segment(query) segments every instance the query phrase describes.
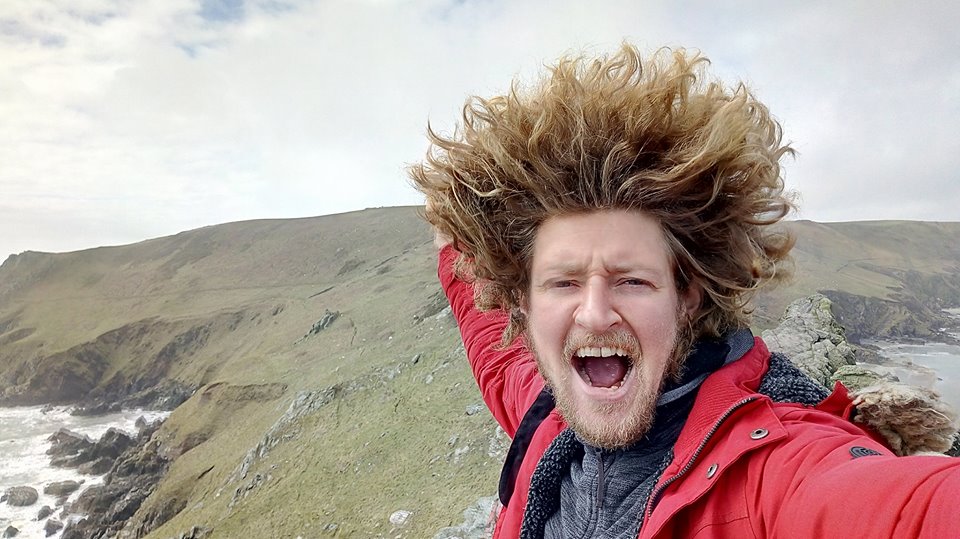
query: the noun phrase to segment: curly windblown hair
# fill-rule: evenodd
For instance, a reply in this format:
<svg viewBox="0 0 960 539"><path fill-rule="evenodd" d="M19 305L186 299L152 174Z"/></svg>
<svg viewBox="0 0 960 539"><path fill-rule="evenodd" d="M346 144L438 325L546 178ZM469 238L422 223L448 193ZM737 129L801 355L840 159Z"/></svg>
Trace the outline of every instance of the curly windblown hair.
<svg viewBox="0 0 960 539"><path fill-rule="evenodd" d="M467 100L461 124L449 138L427 129L432 144L425 161L408 169L414 184L427 197L426 219L441 233L452 238L462 256L457 269L461 275L478 280L477 306L482 310L502 308L511 312L511 321L503 340L506 345L526 328L519 308L527 291L534 241L539 225L552 216L609 209L637 209L658 220L673 256L678 290L697 282L704 290L703 304L693 325L696 336L714 336L748 324L748 299L762 284L781 279L794 240L784 231L771 231L769 226L779 222L793 208L781 177L779 159L793 150L782 144L781 127L742 83L731 88L706 79L707 58L687 51L662 49L645 61L633 46L625 45L616 54L592 60L581 57L561 58L536 85L525 89L515 82L508 95Z"/></svg>

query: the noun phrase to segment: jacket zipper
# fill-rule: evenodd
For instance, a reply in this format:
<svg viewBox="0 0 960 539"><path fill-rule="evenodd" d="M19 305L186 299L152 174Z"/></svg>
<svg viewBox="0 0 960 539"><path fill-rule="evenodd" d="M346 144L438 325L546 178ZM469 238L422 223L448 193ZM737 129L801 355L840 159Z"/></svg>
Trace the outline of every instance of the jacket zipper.
<svg viewBox="0 0 960 539"><path fill-rule="evenodd" d="M596 507L598 514L602 508L604 493L605 470L604 459L604 455L603 450L598 450L598 474L597 497Z"/></svg>
<svg viewBox="0 0 960 539"><path fill-rule="evenodd" d="M643 526L647 524L654 508L665 490L674 482L686 474L693 466L706 445L719 429L722 424L736 411L743 406L758 399L758 396L752 396L739 401L722 414L701 442L685 466L675 475L670 478L658 487L651 496L644 514Z"/></svg>
<svg viewBox="0 0 960 539"><path fill-rule="evenodd" d="M583 537L588 538L593 536L599 524L600 513L602 509L603 499L605 494L604 490L605 474L604 453L602 449L597 449L598 475L595 509L595 517L592 526L588 527Z"/></svg>

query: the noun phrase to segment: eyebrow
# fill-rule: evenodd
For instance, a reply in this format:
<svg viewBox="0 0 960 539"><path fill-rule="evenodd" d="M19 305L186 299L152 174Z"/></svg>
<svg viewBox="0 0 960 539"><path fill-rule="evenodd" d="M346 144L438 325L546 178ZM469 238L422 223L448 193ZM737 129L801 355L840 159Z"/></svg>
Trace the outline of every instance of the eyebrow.
<svg viewBox="0 0 960 539"><path fill-rule="evenodd" d="M560 262L543 268L543 272L549 274L555 274L567 276L579 274L582 270L580 265L573 263L564 263ZM613 274L627 274L640 272L643 273L655 273L659 274L659 270L646 266L619 265L615 265L606 269Z"/></svg>

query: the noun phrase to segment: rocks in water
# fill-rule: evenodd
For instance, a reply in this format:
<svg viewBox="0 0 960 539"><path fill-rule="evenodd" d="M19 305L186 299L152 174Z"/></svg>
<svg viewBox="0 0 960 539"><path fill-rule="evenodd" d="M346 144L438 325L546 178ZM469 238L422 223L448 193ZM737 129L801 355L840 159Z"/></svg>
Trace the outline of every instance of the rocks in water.
<svg viewBox="0 0 960 539"><path fill-rule="evenodd" d="M64 527L63 523L58 520L54 518L50 518L52 519L47 520L44 526L44 530L46 537L53 535L59 531Z"/></svg>
<svg viewBox="0 0 960 539"><path fill-rule="evenodd" d="M457 526L443 528L436 533L433 539L486 539L492 535L495 520L492 516L498 502L497 496L481 497L463 512L464 519L463 523Z"/></svg>
<svg viewBox="0 0 960 539"><path fill-rule="evenodd" d="M62 428L46 439L51 442L51 446L45 453L55 457L66 457L73 456L83 451L91 449L95 443L87 436L76 433L65 428Z"/></svg>
<svg viewBox="0 0 960 539"><path fill-rule="evenodd" d="M46 518L51 515L53 511L50 507L45 505L39 511L36 520L40 521Z"/></svg>
<svg viewBox="0 0 960 539"><path fill-rule="evenodd" d="M796 300L788 306L777 328L763 332L762 336L771 351L781 352L811 377L826 387L831 387L831 375L842 366L855 364L855 354L853 346L846 341L844 328L838 324L832 313L830 299L820 293Z"/></svg>
<svg viewBox="0 0 960 539"><path fill-rule="evenodd" d="M62 539L90 539L116 535L139 509L143 502L153 491L168 467L168 461L159 454L159 443L151 438L157 426L152 430L141 431L136 443L124 435L112 434L106 438L100 458L109 458L111 451L122 446L127 446L126 450L114 459L114 464L105 477L103 483L86 489L71 506L71 512L88 514L88 518L67 526ZM177 514L186 505L183 501L171 500L159 514L147 516L149 523L141 522L134 536L139 537L145 535Z"/></svg>
<svg viewBox="0 0 960 539"><path fill-rule="evenodd" d="M51 465L58 467L77 467L79 472L94 475L101 475L110 470L119 455L135 445L135 440L119 429L111 428L96 442L91 442L87 439L65 429L60 430L49 438L53 444L47 453L55 456L51 460Z"/></svg>
<svg viewBox="0 0 960 539"><path fill-rule="evenodd" d="M6 502L8 505L22 507L33 505L38 499L38 492L35 488L28 486L15 486L7 489L0 498L0 502Z"/></svg>
<svg viewBox="0 0 960 539"><path fill-rule="evenodd" d="M17 536L19 533L19 529L11 525L5 529L2 538L11 538Z"/></svg>
<svg viewBox="0 0 960 539"><path fill-rule="evenodd" d="M114 402L108 403L98 403L87 406L77 406L71 410L70 414L74 416L93 416L104 415L121 411L121 407L120 403Z"/></svg>
<svg viewBox="0 0 960 539"><path fill-rule="evenodd" d="M66 481L61 481L50 483L43 488L43 493L48 495L60 497L61 496L68 495L77 490L80 486L81 482L70 480L64 480Z"/></svg>
<svg viewBox="0 0 960 539"><path fill-rule="evenodd" d="M135 445L135 441L131 437L121 430L114 428L109 428L95 444L92 454L95 459L106 458L113 460L117 459L120 455Z"/></svg>

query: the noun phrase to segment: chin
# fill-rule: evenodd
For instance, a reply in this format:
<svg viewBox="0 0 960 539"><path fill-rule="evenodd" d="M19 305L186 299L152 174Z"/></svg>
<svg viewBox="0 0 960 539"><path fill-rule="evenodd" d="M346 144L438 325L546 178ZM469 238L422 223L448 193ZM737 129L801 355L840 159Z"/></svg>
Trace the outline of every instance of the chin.
<svg viewBox="0 0 960 539"><path fill-rule="evenodd" d="M569 385L563 389L554 387L554 392L559 410L573 431L584 441L598 448L614 450L628 446L640 440L650 429L654 420L657 395L657 391L639 391L631 399L613 403L591 401L583 395L573 395L572 389Z"/></svg>

